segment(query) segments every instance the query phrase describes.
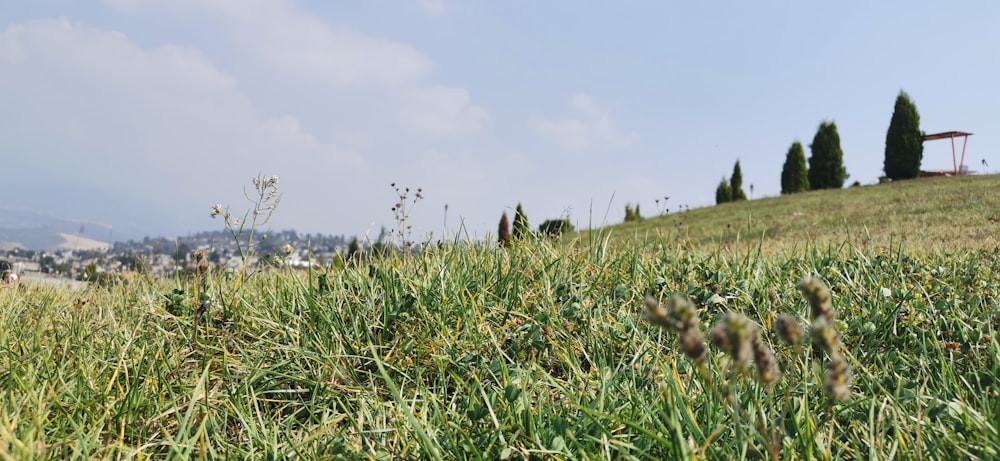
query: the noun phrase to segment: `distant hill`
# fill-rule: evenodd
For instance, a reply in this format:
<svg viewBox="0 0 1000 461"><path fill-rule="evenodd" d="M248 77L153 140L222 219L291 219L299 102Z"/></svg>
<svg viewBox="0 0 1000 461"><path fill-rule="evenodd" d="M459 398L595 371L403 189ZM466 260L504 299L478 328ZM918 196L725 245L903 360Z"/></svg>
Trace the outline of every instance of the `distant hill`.
<svg viewBox="0 0 1000 461"><path fill-rule="evenodd" d="M5 251L13 249L20 249L52 251L57 250L93 250L108 249L111 245L107 242L100 241L76 235L60 232L51 228L38 228L34 229L0 229L0 250Z"/></svg>
<svg viewBox="0 0 1000 461"><path fill-rule="evenodd" d="M64 218L45 213L15 208L0 208L0 249L5 250L16 248L38 250L77 249L90 249L110 246L106 242L112 235L112 228L107 225L83 220Z"/></svg>

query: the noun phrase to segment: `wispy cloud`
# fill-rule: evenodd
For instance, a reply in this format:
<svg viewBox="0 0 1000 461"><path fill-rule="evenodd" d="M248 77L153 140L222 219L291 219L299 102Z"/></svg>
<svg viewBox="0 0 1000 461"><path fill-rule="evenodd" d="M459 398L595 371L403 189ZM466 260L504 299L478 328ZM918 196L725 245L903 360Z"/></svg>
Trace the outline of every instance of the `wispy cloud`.
<svg viewBox="0 0 1000 461"><path fill-rule="evenodd" d="M627 147L639 139L639 135L632 131L622 131L616 125L609 112L601 107L587 93L578 93L571 98L570 107L578 116L554 120L541 119L530 122L530 128L542 137L567 151L581 151L597 147L618 148Z"/></svg>
<svg viewBox="0 0 1000 461"><path fill-rule="evenodd" d="M432 87L417 88L407 91L404 96L405 103L399 113L400 119L406 127L418 133L442 136L464 134L479 131L489 122L489 114L484 108L471 104L469 93L466 89L436 86Z"/></svg>
<svg viewBox="0 0 1000 461"><path fill-rule="evenodd" d="M240 51L264 62L270 68L301 79L339 84L377 83L394 84L413 81L428 74L432 67L430 60L410 45L366 34L354 28L334 25L298 9L293 2L266 0L105 0L106 4L124 11L168 11L175 14L207 17L217 22L230 39L239 44Z"/></svg>
<svg viewBox="0 0 1000 461"><path fill-rule="evenodd" d="M151 48L141 47L121 33L60 19L32 21L8 26L0 36L0 50L18 50L0 55L0 96L9 112L19 114L17 123L0 126L0 136L12 151L30 153L19 160L29 167L68 177L145 200L184 216L198 217L198 204L228 193L227 189L261 171L289 177L303 193L325 175L309 172L365 168L360 156L305 131L295 116L263 116L238 88L235 78L215 66L198 50L173 45Z"/></svg>

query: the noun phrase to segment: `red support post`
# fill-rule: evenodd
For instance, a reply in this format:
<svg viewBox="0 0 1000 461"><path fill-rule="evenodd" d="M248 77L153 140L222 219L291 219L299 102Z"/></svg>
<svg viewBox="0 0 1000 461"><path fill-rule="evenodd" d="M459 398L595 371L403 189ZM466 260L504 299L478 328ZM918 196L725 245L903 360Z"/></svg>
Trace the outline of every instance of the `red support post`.
<svg viewBox="0 0 1000 461"><path fill-rule="evenodd" d="M952 150L953 158L953 162L954 174L957 175L959 174L958 166L956 163L956 156L954 139L954 135L950 136Z"/></svg>
<svg viewBox="0 0 1000 461"><path fill-rule="evenodd" d="M961 159L960 168L964 165L965 156L967 143L968 136L967 135L963 137L963 142L962 155Z"/></svg>

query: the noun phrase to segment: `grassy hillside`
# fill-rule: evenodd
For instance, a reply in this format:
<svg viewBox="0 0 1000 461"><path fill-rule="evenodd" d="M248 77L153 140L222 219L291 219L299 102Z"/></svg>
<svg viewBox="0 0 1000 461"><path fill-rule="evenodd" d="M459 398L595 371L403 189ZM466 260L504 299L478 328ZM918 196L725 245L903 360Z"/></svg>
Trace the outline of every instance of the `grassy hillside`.
<svg viewBox="0 0 1000 461"><path fill-rule="evenodd" d="M816 191L744 202L731 203L661 216L603 229L611 232L613 240L633 239L640 241L653 238L687 242L696 248L709 249L731 246L740 241L762 246L766 252L799 247L807 243L824 246L848 243L857 246L886 246L903 244L915 250L970 248L994 248L1000 245L1000 175L927 178L838 190Z"/></svg>
<svg viewBox="0 0 1000 461"><path fill-rule="evenodd" d="M785 459L999 459L1000 451L1000 253L990 247L992 210L965 196L988 196L996 177L912 182L767 200L700 210L614 229L600 245L558 245L548 241L524 241L503 249L463 244L432 248L417 256L384 258L312 272L277 270L258 273L242 284L228 273L209 272L177 280L138 279L75 291L30 284L0 289L0 459ZM832 304L812 307L795 286L806 275L829 287ZM734 244L741 225L771 252L717 251L721 244ZM786 314L805 330L802 344L783 344L774 330ZM858 223L868 223L867 243L844 251L823 242L841 242ZM924 246L951 225L960 230L947 251ZM758 364L772 353L778 369L756 367L732 358L744 345ZM690 235L689 244L675 238L653 239L656 223L667 233ZM674 293L693 302L693 311L680 301L666 301ZM888 212L894 202L910 211ZM905 245L882 246L898 237Z"/></svg>

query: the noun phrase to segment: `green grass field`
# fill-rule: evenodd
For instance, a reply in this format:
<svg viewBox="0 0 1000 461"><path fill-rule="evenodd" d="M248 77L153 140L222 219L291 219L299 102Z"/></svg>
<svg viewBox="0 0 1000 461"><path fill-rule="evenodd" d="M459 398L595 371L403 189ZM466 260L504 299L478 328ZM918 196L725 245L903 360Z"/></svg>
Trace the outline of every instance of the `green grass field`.
<svg viewBox="0 0 1000 461"><path fill-rule="evenodd" d="M731 247L742 242L758 246L766 253L801 250L805 245L830 246L848 242L864 249L902 245L910 251L996 248L1000 242L1000 175L941 177L849 188L835 191L816 191L773 198L731 203L646 219L637 223L615 226L612 239L639 241L655 238L684 243L702 250L713 251L721 247Z"/></svg>
<svg viewBox="0 0 1000 461"><path fill-rule="evenodd" d="M0 293L0 459L648 459L999 459L1000 453L1000 253L997 249L1000 177L986 176L927 180L805 194L696 210L574 236L571 241L528 241L503 249L464 244L433 248L413 257L393 257L307 273L275 270L256 274L243 284L220 272L179 280L137 280L74 292L26 284ZM761 327L763 342L773 350L783 375L772 385L756 381L752 370L711 347L701 367L679 351L677 334L643 321L643 300L649 293L663 301L678 292L696 304L704 337L724 312L741 312ZM852 372L849 400L832 400L824 389L826 356L816 348L783 345L771 329L778 314L790 314L808 325L811 309L795 285L807 275L829 285L844 357ZM196 305L207 296L211 308L195 323Z"/></svg>

